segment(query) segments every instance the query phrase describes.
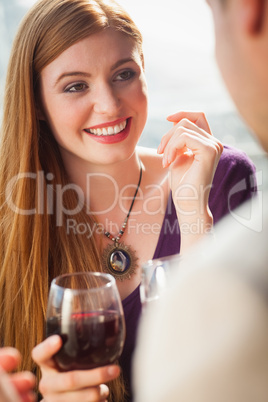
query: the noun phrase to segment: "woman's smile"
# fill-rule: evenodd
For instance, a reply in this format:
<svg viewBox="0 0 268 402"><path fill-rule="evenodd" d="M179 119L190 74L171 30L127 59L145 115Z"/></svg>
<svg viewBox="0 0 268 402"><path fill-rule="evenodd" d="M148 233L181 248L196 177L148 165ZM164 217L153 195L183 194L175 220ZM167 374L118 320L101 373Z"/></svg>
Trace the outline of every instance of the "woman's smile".
<svg viewBox="0 0 268 402"><path fill-rule="evenodd" d="M84 131L92 137L95 141L108 144L114 144L125 140L129 134L131 122L131 118L122 120L121 118L119 121L113 123L106 123L99 126L94 126L94 128L86 128Z"/></svg>
<svg viewBox="0 0 268 402"><path fill-rule="evenodd" d="M113 143L117 143L123 141L128 135L130 131L131 122L131 118L130 118L123 120L123 121L113 125L110 123L94 128L85 129L84 131L97 141L103 143L111 144Z"/></svg>
<svg viewBox="0 0 268 402"><path fill-rule="evenodd" d="M112 135L117 134L125 128L127 124L127 119L125 118L123 119L119 119L113 122L110 122L98 125L95 126L90 128L86 128L85 131L91 134L98 135Z"/></svg>

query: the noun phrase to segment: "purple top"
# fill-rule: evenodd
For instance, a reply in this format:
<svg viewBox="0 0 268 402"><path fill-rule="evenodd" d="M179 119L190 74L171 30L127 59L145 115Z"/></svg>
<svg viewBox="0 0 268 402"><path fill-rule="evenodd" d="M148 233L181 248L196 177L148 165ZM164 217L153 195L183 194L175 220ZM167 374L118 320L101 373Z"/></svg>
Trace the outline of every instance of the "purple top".
<svg viewBox="0 0 268 402"><path fill-rule="evenodd" d="M209 206L214 218L214 223L216 223L225 215L251 197L256 192L255 167L244 152L228 146L224 146L224 150L222 154L217 168L215 174L209 198ZM141 306L139 285L130 295L123 300L123 306L126 324L126 340L122 354L119 360L123 373L127 388L130 395L124 402L132 401L131 384L131 372L132 356L135 346L138 323L141 312ZM175 207L170 193L161 230L156 248L152 258L159 258L179 253L180 251L180 232Z"/></svg>

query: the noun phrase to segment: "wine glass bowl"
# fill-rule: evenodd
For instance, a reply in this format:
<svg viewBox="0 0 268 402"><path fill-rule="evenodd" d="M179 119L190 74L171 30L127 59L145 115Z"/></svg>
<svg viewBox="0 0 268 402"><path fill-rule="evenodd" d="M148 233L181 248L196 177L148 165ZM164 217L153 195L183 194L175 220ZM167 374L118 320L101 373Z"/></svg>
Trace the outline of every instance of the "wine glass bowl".
<svg viewBox="0 0 268 402"><path fill-rule="evenodd" d="M90 369L114 363L119 357L123 348L125 337L125 324L122 306L120 298L114 278L108 274L93 272L88 273L78 273L62 275L53 279L50 289L47 309L46 336L57 334L61 336L63 344L59 352L54 355L55 362L59 370L64 371Z"/></svg>
<svg viewBox="0 0 268 402"><path fill-rule="evenodd" d="M142 266L141 278L140 293L141 302L144 310L149 304L155 304L159 299L163 293L167 291L169 287L172 280L172 276L174 271L178 269L182 257L178 254L175 255L146 261Z"/></svg>

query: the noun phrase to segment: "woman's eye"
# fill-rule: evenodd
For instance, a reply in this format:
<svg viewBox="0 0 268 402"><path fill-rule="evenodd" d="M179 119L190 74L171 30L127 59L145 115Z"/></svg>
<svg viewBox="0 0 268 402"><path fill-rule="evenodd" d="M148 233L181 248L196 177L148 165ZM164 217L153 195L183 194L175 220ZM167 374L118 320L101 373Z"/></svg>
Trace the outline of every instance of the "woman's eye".
<svg viewBox="0 0 268 402"><path fill-rule="evenodd" d="M135 72L130 70L125 70L127 71L124 71L117 75L115 79L117 81L125 81L131 79L133 76L134 78Z"/></svg>
<svg viewBox="0 0 268 402"><path fill-rule="evenodd" d="M83 83L78 83L67 87L64 91L65 92L70 93L83 92L87 87L87 85Z"/></svg>

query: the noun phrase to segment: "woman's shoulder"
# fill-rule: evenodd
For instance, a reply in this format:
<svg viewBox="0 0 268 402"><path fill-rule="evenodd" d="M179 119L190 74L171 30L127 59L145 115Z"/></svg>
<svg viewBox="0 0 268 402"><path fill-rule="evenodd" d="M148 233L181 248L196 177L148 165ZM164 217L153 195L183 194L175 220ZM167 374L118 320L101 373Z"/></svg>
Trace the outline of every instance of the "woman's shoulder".
<svg viewBox="0 0 268 402"><path fill-rule="evenodd" d="M146 190L146 196L152 196L152 192L155 192L157 188L162 190L161 191L164 195L166 200L167 200L169 188L168 175L168 168L163 168L162 163L162 155L157 154L157 150L152 148L141 147L137 147L137 152L140 159L142 163L144 168L143 181L143 185Z"/></svg>
<svg viewBox="0 0 268 402"><path fill-rule="evenodd" d="M213 185L211 189L209 201L211 211L212 211L215 223L226 214L240 205L245 201L251 198L256 193L257 189L256 170L254 164L245 152L234 147L225 145L214 176Z"/></svg>
<svg viewBox="0 0 268 402"><path fill-rule="evenodd" d="M146 147L142 146L137 146L137 150L138 154L142 161L143 159L148 160L156 162L158 161L159 163L162 159L162 155L161 155L157 153L157 149L153 148Z"/></svg>
<svg viewBox="0 0 268 402"><path fill-rule="evenodd" d="M239 149L232 146L226 145L224 145L223 153L222 154L220 160L220 164L225 168L229 166L230 170L234 167L238 168L239 167L243 170L246 168L252 171L253 173L255 170L255 166L253 162L245 152Z"/></svg>
<svg viewBox="0 0 268 402"><path fill-rule="evenodd" d="M253 162L245 152L237 148L228 145L224 145L224 149L221 156L215 175L215 180L226 180L227 178L233 182L236 182L240 179L246 178L247 180L251 180L255 181L256 168Z"/></svg>
<svg viewBox="0 0 268 402"><path fill-rule="evenodd" d="M167 170L163 168L162 163L162 155L157 154L157 150L153 148L143 147L138 146L140 147L137 147L137 152L139 156L139 157L143 164L146 171L158 177L163 177L167 174Z"/></svg>

